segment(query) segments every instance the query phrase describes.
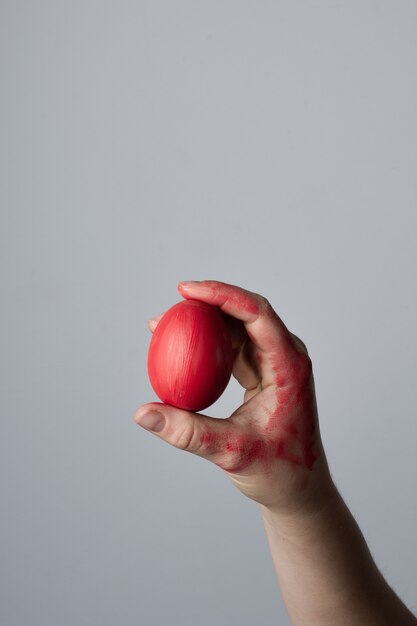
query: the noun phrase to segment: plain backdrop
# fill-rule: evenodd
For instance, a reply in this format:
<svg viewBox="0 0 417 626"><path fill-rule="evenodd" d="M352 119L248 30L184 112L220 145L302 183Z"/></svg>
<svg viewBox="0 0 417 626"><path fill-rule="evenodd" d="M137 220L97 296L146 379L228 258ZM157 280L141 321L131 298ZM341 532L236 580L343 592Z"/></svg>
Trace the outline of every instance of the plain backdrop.
<svg viewBox="0 0 417 626"><path fill-rule="evenodd" d="M334 479L364 532L377 563L391 585L414 611L417 607L417 436L416 399L417 70L416 5L415 1L146 0L0 1L1 127L1 241L0 626L288 626L257 504L241 496L217 466L174 448L136 426L132 417L140 405L157 399L148 381L146 359L151 335L145 322L181 299L176 287L179 280L218 279L265 295L292 331L304 340L313 359L322 433ZM226 417L243 402L243 391L235 379L207 414Z"/></svg>

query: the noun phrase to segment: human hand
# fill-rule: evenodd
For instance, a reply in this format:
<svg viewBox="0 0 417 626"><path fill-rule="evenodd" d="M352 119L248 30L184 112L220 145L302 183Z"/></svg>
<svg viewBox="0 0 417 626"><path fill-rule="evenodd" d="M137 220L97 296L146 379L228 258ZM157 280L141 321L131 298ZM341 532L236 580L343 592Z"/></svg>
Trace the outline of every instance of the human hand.
<svg viewBox="0 0 417 626"><path fill-rule="evenodd" d="M193 283L180 282L178 288L183 298L200 300L220 309L230 330L234 352L233 375L245 390L244 403L225 419L185 411L167 404L155 402L142 405L135 414L135 421L172 445L208 459L224 470L231 480L243 494L271 510L288 513L299 510L314 510L329 491L331 481L320 436L312 364L304 343L288 330L265 297L236 286L217 281L207 280ZM163 314L149 321L149 328L153 333Z"/></svg>

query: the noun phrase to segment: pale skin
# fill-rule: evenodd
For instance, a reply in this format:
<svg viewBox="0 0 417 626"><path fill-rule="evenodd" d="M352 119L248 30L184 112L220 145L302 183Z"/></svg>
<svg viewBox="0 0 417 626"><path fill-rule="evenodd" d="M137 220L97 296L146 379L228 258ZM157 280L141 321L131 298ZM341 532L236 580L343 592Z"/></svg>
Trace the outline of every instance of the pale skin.
<svg viewBox="0 0 417 626"><path fill-rule="evenodd" d="M417 626L417 619L388 585L375 564L360 530L332 480L320 436L312 365L305 344L287 328L266 298L237 286L211 280L178 284L182 297L201 300L221 310L230 329L234 351L233 375L245 390L243 403L226 420L188 412L163 403L153 402L140 406L135 415L136 422L173 446L200 456L216 464L242 493L259 505L281 591L293 626ZM148 321L149 328L153 333L163 314ZM153 424L149 411L159 412L159 421Z"/></svg>

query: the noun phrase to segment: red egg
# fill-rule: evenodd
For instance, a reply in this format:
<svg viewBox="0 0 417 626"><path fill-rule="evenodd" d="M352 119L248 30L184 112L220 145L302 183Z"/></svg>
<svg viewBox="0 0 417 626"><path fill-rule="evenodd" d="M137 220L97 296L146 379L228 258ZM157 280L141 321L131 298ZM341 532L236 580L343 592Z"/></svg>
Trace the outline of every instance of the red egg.
<svg viewBox="0 0 417 626"><path fill-rule="evenodd" d="M155 392L162 401L180 408L195 412L205 409L216 401L224 391L231 377L233 362L233 353L230 335L225 321L219 311L210 305L197 300L187 299L176 304L164 314L153 333L148 354L148 372L151 384Z"/></svg>

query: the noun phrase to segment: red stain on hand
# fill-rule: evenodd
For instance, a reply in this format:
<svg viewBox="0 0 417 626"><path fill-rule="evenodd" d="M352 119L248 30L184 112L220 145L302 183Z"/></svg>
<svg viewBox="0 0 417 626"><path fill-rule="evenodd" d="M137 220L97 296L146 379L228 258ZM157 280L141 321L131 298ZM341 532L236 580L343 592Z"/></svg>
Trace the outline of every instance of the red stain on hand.
<svg viewBox="0 0 417 626"><path fill-rule="evenodd" d="M211 452L219 454L219 466L231 473L242 473L256 462L260 462L268 475L272 464L277 460L282 460L304 469L311 470L317 457L314 450L316 421L316 403L310 358L305 354L298 351L291 363L283 363L282 358L276 358L273 365L276 372L275 404L272 408L264 407L267 420L266 424L260 425L258 419L247 433L232 429L222 433L206 432L201 437L202 446ZM285 381L284 387L279 385Z"/></svg>
<svg viewBox="0 0 417 626"><path fill-rule="evenodd" d="M227 451L232 452L238 452L240 455L240 462L237 462L233 467L228 469L229 472L236 473L241 472L251 465L256 460L262 461L266 470L268 469L269 449L268 443L265 439L260 437L236 436L237 443L235 444L229 440L226 446Z"/></svg>
<svg viewBox="0 0 417 626"><path fill-rule="evenodd" d="M241 311L252 314L256 317L259 313L260 308L258 303L254 297L254 294L238 287L217 281L205 280L207 281L201 281L198 285L198 292L202 295L208 292L210 295L210 303L214 306L221 306L226 301L235 306ZM180 289L190 289L185 284Z"/></svg>

